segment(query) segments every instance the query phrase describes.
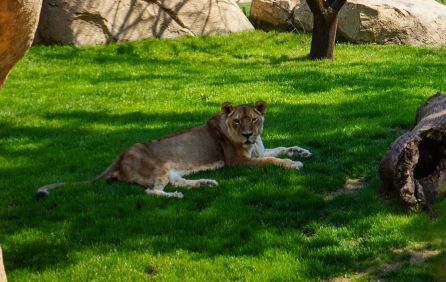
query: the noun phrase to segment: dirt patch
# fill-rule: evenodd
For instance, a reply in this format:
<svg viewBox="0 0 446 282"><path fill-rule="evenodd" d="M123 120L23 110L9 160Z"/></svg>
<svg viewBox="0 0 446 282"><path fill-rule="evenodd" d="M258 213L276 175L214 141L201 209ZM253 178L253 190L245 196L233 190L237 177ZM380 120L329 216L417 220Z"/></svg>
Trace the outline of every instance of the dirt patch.
<svg viewBox="0 0 446 282"><path fill-rule="evenodd" d="M392 263L383 263L377 266L368 268L368 269L351 274L348 275L346 274L342 276L336 277L329 280L331 282L343 282L352 281L356 280L360 278L373 278L379 280L380 277L399 269L406 263L414 264L414 265L423 263L427 260L438 256L442 254L441 250L427 249L416 249L407 248L403 249L396 249L392 251L395 255L403 257L399 259ZM446 278L446 271L443 270L444 274ZM438 268L444 269L444 265ZM446 280L438 280L441 281L446 281Z"/></svg>
<svg viewBox="0 0 446 282"><path fill-rule="evenodd" d="M437 256L442 252L438 250L426 249L421 250L405 249L398 249L393 251L395 252L393 253L400 254L404 254L406 253L410 255L409 263L414 264L420 264L433 257Z"/></svg>
<svg viewBox="0 0 446 282"><path fill-rule="evenodd" d="M358 192L367 186L367 182L362 178L357 178L359 179L347 179L343 187L324 196L324 200L329 201L340 195L349 194L355 193Z"/></svg>
<svg viewBox="0 0 446 282"><path fill-rule="evenodd" d="M334 278L328 281L331 282L348 282L352 281L351 278L345 277L338 277Z"/></svg>
<svg viewBox="0 0 446 282"><path fill-rule="evenodd" d="M404 258L399 261L392 263L385 263L378 266L375 270L379 270L379 276L382 276L390 272L396 271L402 267L406 262L413 265L422 264L427 260L438 256L442 253L440 250L428 249L415 249L407 248L403 249L396 249L392 252ZM372 268L367 271L369 273L373 272Z"/></svg>
<svg viewBox="0 0 446 282"><path fill-rule="evenodd" d="M385 264L381 264L378 268L381 272L390 272L399 269L401 267L402 263L391 263L393 264L383 263Z"/></svg>

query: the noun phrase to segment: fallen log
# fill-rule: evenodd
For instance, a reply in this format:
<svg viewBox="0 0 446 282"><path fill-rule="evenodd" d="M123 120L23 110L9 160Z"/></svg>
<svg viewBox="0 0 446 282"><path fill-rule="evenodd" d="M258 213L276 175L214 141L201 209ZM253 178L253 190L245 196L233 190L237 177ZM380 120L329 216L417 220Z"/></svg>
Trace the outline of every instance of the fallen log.
<svg viewBox="0 0 446 282"><path fill-rule="evenodd" d="M438 93L428 99L425 103L418 107L416 114L415 125L411 130L401 136L392 144L381 162L379 169L380 176L386 189L395 190L399 193L400 197L405 204L411 208L421 207L422 208L428 208L441 193L445 191L446 185L446 95Z"/></svg>

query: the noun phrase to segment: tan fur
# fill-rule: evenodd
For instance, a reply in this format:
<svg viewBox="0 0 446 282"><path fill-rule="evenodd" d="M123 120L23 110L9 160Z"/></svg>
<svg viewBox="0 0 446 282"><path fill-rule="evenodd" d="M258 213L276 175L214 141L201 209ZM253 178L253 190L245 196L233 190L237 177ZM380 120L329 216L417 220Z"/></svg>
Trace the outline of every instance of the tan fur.
<svg viewBox="0 0 446 282"><path fill-rule="evenodd" d="M218 186L217 181L210 179L186 180L184 176L194 172L215 169L229 165L245 165L254 166L272 164L291 169L298 169L302 167L302 163L288 159L281 159L274 157L281 154L296 155L308 157L312 154L306 150L296 146L287 148L283 147L265 150L260 136L263 129L264 114L266 109L266 104L260 100L254 106L244 105L234 106L228 102L222 105L221 112L216 114L204 125L180 132L146 143L138 143L128 149L103 173L89 181L77 182L83 184L88 183L101 179L113 179L140 184L146 188L146 193L155 195L182 198L183 196L181 192L168 193L163 191L165 186L169 183L177 187ZM39 189L38 192L47 194L47 190L62 186L64 182L45 186Z"/></svg>

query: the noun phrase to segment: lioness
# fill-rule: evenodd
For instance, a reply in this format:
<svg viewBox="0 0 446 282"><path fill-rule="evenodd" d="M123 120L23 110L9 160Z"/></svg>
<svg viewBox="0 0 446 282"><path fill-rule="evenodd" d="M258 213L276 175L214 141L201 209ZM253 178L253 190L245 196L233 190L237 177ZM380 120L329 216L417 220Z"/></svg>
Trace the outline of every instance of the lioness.
<svg viewBox="0 0 446 282"><path fill-rule="evenodd" d="M222 104L221 111L210 118L206 124L180 132L175 133L148 143L137 143L128 149L112 164L101 174L90 180L78 182L75 184L88 184L100 179L125 181L142 185L146 188L145 193L159 196L183 198L183 194L179 192L165 192L164 188L168 183L178 187L218 186L218 181L211 179L203 179L193 180L185 179L184 176L195 172L220 168L229 165L245 165L254 166L268 164L273 164L291 169L299 169L304 165L300 162L287 159L280 159L275 157L280 154L297 155L304 157L312 156L309 151L296 146L286 148L282 147L271 149L265 149L260 136L263 129L264 116L266 109L266 103L262 101L257 101L254 106L244 104L235 106L227 102ZM48 190L65 185L65 183L55 183L38 188L37 196L47 196Z"/></svg>

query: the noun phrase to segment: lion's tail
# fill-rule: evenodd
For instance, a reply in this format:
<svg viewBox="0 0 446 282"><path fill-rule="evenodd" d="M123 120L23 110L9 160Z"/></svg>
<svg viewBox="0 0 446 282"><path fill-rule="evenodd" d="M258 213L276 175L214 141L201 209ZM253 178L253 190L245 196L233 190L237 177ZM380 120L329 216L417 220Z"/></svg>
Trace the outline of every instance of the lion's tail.
<svg viewBox="0 0 446 282"><path fill-rule="evenodd" d="M108 168L98 175L88 180L81 181L75 182L62 182L50 184L41 187L37 189L36 196L39 197L45 197L49 194L48 190L49 190L64 186L67 184L77 184L81 185L88 184L95 182L101 179L108 179L112 178L114 172L117 170L118 166L117 161L113 162Z"/></svg>

